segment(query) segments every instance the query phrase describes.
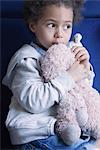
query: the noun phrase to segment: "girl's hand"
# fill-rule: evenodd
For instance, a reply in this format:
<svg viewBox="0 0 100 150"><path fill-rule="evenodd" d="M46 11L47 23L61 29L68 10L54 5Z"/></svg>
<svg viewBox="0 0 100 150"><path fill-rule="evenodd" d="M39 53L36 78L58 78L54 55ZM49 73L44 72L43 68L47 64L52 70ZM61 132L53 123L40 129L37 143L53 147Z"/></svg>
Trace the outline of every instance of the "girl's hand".
<svg viewBox="0 0 100 150"><path fill-rule="evenodd" d="M81 80L82 80L82 79L84 75L84 65L83 64L79 64L79 62L77 61L70 67L72 68L68 68L70 69L66 71L71 75L75 82L76 80L76 82Z"/></svg>
<svg viewBox="0 0 100 150"><path fill-rule="evenodd" d="M76 60L80 62L80 64L83 64L86 69L89 70L90 70L90 63L89 62L90 56L86 48L82 46L73 46L72 49L72 51L75 55Z"/></svg>

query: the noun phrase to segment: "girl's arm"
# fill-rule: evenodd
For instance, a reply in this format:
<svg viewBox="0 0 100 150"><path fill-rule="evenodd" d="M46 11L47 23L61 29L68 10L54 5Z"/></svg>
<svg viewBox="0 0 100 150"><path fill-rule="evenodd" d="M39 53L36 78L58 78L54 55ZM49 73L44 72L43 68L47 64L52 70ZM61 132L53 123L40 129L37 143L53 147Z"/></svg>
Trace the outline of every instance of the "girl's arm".
<svg viewBox="0 0 100 150"><path fill-rule="evenodd" d="M37 62L38 60L31 58L26 58L28 59L23 59L18 63L13 72L13 76L11 88L12 92L14 96L18 101L23 108L32 113L39 113L45 111L52 106L57 102L58 103L63 97L64 93L74 87L75 83L71 76L66 72L67 73L61 73L59 76L47 83L44 83L43 79L40 74L39 65L38 67Z"/></svg>

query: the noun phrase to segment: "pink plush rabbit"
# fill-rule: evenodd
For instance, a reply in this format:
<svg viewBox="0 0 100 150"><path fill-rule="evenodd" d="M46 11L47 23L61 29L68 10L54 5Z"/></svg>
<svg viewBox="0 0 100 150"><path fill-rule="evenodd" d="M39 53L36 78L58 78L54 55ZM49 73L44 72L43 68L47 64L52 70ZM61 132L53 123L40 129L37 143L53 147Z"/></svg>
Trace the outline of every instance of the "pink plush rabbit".
<svg viewBox="0 0 100 150"><path fill-rule="evenodd" d="M66 91L66 92L62 99L59 103L57 109L57 114L56 131L58 135L62 138L65 143L65 144L69 145L74 143L77 142L80 137L81 133L81 129L84 133L88 134L96 139L100 139L100 96L98 92L93 88L89 82L89 74L84 69L84 75L82 80L76 83L75 84L74 89L73 87L70 91ZM74 55L71 51L71 47L75 45L81 45L80 41L82 37L80 34L76 34L74 38L74 41L70 42L67 46L63 44L56 44L50 47L47 51L45 55L41 60L41 66L42 72L46 82L48 82L52 79L56 77L61 73L62 73L66 72L67 68L68 70L72 64L76 61Z"/></svg>

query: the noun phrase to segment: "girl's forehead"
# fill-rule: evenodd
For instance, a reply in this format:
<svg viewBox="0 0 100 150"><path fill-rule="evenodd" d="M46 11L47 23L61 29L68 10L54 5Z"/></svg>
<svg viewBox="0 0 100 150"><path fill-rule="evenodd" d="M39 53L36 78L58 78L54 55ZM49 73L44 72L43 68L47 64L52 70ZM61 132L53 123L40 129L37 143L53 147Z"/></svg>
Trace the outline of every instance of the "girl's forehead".
<svg viewBox="0 0 100 150"><path fill-rule="evenodd" d="M68 8L64 6L60 6L52 5L51 6L47 6L45 9L44 11L43 9L43 12L42 19L46 19L44 20L49 19L59 20L59 19L67 21L67 20L71 20L72 22L73 18L73 12L72 8L68 7Z"/></svg>

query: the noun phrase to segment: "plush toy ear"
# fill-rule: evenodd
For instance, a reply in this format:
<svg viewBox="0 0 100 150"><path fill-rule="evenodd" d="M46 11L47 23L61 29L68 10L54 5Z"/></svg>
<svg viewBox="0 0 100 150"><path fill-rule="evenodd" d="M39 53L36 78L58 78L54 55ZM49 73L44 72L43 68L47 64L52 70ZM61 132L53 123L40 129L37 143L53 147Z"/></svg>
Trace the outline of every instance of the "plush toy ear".
<svg viewBox="0 0 100 150"><path fill-rule="evenodd" d="M80 33L76 33L74 36L74 37L73 41L77 44L80 44L81 43L82 35Z"/></svg>
<svg viewBox="0 0 100 150"><path fill-rule="evenodd" d="M72 48L74 46L82 46L81 39L82 39L82 35L80 33L76 33L74 36L73 41L70 41L67 46L68 48Z"/></svg>

